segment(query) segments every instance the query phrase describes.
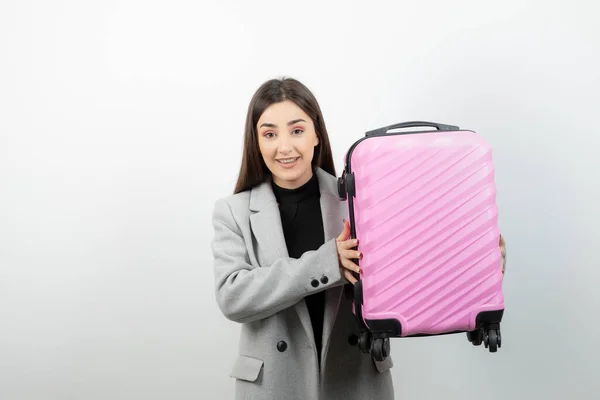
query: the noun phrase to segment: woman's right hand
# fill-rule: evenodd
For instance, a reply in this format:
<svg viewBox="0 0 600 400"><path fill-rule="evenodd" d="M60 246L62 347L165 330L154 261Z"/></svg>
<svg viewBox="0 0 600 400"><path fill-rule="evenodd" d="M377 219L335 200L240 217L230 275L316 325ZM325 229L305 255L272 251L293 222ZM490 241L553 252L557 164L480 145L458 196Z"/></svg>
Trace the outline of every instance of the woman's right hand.
<svg viewBox="0 0 600 400"><path fill-rule="evenodd" d="M354 285L357 281L351 272L360 273L360 268L353 260L362 258L362 255L359 251L352 249L358 246L358 239L349 239L350 235L350 227L349 222L344 219L344 229L336 239L337 250L340 267L341 268L346 279Z"/></svg>

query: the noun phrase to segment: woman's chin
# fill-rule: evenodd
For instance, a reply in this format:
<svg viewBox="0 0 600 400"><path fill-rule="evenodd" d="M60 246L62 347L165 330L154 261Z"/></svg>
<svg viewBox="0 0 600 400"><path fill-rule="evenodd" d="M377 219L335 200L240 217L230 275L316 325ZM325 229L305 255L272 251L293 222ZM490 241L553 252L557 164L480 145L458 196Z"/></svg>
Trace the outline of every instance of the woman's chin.
<svg viewBox="0 0 600 400"><path fill-rule="evenodd" d="M302 169L296 167L294 168L288 168L284 169L278 168L273 174L275 177L275 183L283 187L296 187L300 186L310 179L311 174L310 172L310 168L306 168Z"/></svg>

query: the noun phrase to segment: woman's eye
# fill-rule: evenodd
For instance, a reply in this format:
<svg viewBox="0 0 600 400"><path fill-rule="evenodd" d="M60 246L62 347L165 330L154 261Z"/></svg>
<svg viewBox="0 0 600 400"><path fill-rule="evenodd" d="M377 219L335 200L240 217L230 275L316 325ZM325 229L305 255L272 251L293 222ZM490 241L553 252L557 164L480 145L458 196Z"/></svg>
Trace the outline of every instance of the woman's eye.
<svg viewBox="0 0 600 400"><path fill-rule="evenodd" d="M264 134L265 137L270 138L274 136L274 134L272 132L268 132Z"/></svg>
<svg viewBox="0 0 600 400"><path fill-rule="evenodd" d="M299 129L297 129L293 131L293 133L298 134L304 133L303 132L303 130Z"/></svg>

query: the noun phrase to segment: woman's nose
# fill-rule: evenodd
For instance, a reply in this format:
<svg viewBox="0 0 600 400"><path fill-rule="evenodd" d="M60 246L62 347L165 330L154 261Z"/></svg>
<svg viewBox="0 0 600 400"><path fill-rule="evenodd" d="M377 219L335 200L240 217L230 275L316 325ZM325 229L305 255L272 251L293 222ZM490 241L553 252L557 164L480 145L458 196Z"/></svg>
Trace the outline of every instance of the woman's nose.
<svg viewBox="0 0 600 400"><path fill-rule="evenodd" d="M293 149L293 148L289 140L285 139L281 139L278 144L278 151L283 154L287 154L291 152Z"/></svg>

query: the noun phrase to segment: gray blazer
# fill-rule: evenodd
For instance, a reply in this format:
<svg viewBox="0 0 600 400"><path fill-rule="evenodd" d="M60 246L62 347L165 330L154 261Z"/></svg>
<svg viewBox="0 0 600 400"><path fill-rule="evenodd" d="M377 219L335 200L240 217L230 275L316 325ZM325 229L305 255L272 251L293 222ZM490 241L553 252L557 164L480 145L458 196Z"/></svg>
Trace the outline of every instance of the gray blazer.
<svg viewBox="0 0 600 400"><path fill-rule="evenodd" d="M216 201L213 213L214 238L212 244L216 298L219 307L225 317L242 324L238 353L230 374L235 380L236 399L311 400L390 400L394 398L390 368L394 365L390 356L383 362L376 362L371 355L364 355L352 342L353 335L358 336L359 330L353 315L350 301L343 294L343 285L347 283L339 268L335 240L343 228L342 220L346 217L345 203L338 198L336 178L319 168L317 174L320 186L325 242L318 250L305 253L300 259L289 258L281 224L278 206L269 181L250 190ZM322 362L319 366L310 319L304 297L320 291L326 291L326 299L321 356Z"/></svg>

